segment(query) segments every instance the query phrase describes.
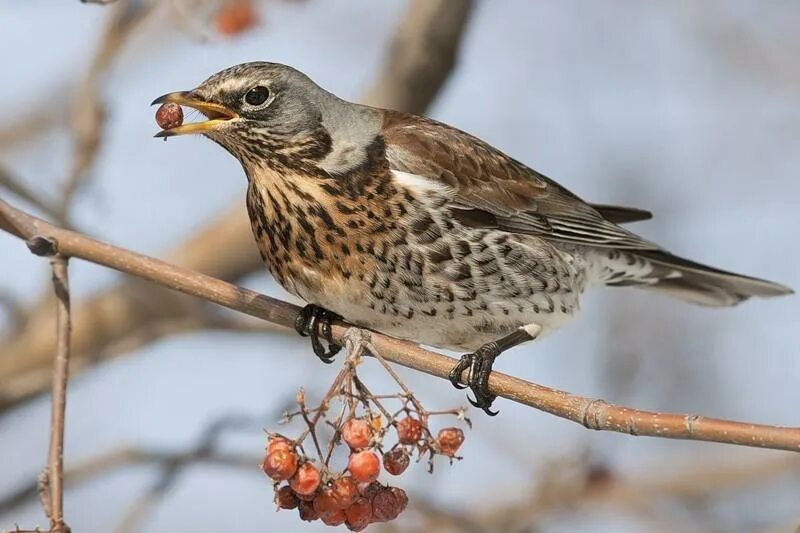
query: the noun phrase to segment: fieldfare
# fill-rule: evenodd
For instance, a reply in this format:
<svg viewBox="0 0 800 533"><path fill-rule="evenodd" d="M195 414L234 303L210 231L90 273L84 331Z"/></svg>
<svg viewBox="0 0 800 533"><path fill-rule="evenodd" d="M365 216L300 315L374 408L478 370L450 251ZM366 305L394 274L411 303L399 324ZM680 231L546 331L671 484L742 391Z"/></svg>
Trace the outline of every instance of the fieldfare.
<svg viewBox="0 0 800 533"><path fill-rule="evenodd" d="M196 109L209 120L159 131L157 138L198 132L219 144L240 161L248 180L246 205L260 254L271 274L286 290L309 303L297 320L300 334L310 334L316 354L328 361L338 348L330 339L330 321L338 316L353 324L427 345L467 352L450 374L453 385L462 388L462 371L469 370L464 383L473 390L474 404L489 413L494 397L488 390L488 378L494 359L506 349L542 336L565 324L578 311L581 294L590 286L630 286L659 292L696 304L718 307L734 305L752 296L769 297L792 293L786 286L713 268L677 256L619 225L651 218L646 210L588 203L552 180L475 137L429 118L347 102L320 88L303 73L278 63L254 62L231 67L212 76L191 91L169 93L155 100L153 104L170 102Z"/></svg>

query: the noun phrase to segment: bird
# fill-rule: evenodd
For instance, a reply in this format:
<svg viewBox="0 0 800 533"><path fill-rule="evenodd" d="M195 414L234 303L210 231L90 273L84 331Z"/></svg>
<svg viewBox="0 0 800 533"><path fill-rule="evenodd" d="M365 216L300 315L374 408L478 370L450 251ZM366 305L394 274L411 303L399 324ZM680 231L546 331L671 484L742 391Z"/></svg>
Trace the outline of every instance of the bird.
<svg viewBox="0 0 800 533"><path fill-rule="evenodd" d="M488 382L494 361L504 350L537 339L565 325L579 311L582 294L597 286L640 288L708 307L729 307L752 297L774 297L794 292L781 284L725 271L682 258L627 229L623 225L652 218L648 210L587 202L563 186L476 137L431 118L348 102L325 90L300 71L280 63L250 62L223 69L189 91L170 92L154 100L153 105L171 103L197 110L207 119L158 131L159 138L199 133L223 147L240 162L248 181L246 205L257 247L269 272L282 287L307 303L294 325L300 335L309 335L315 354L328 363L340 348L331 337L330 323L341 318L354 325L424 345L464 352L448 376L455 387L472 389L471 403L491 415L496 414Z"/></svg>

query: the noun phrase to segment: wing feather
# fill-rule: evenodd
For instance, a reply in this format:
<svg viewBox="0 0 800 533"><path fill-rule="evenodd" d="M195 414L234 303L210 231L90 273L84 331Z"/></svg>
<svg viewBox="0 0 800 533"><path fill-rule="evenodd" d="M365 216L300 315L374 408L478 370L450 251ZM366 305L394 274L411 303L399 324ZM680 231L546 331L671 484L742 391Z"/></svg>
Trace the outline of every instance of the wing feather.
<svg viewBox="0 0 800 533"><path fill-rule="evenodd" d="M387 159L392 170L425 179L445 188L452 197L450 206L455 217L463 223L479 227L494 227L508 232L533 234L552 240L596 246L641 250L653 250L659 247L614 223L650 218L649 213L642 210L609 206L592 206L552 180L504 154L486 143L464 132L433 120L399 112L386 111L382 133L386 146Z"/></svg>

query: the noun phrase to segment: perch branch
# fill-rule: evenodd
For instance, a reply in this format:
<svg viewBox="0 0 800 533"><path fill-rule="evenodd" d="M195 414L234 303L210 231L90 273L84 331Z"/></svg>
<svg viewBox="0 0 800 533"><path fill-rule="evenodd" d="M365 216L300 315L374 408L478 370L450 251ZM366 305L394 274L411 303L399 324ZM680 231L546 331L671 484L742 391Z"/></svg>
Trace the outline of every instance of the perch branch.
<svg viewBox="0 0 800 533"><path fill-rule="evenodd" d="M800 428L782 427L738 422L692 415L645 411L617 405L556 390L493 371L488 382L491 393L580 424L590 429L612 431L631 435L716 442L800 452ZM65 256L74 256L130 274L186 294L192 295L285 327L292 327L299 309L295 305L248 290L212 277L95 240L75 232L59 228L19 210L0 199L0 228L25 240L35 253L43 242L53 242L57 252ZM445 379L457 361L452 358L424 349L416 345L372 332L369 340L386 360ZM349 324L338 323L333 326L334 339L341 341Z"/></svg>

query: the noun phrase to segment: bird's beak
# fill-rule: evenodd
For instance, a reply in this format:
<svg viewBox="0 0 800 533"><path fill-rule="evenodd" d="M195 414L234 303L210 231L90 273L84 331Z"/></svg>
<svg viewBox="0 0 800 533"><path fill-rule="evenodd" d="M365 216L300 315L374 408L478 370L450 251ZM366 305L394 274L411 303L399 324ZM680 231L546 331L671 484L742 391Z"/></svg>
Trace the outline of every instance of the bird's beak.
<svg viewBox="0 0 800 533"><path fill-rule="evenodd" d="M187 134L200 133L206 133L227 122L238 117L237 113L220 104L202 100L194 96L192 91L180 91L166 94L154 100L151 105L167 103L173 103L195 109L206 116L208 120L201 122L185 124L158 132L154 137L168 137Z"/></svg>

